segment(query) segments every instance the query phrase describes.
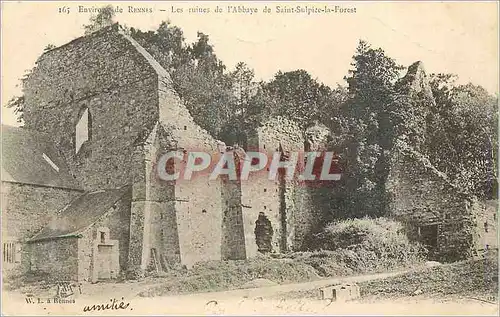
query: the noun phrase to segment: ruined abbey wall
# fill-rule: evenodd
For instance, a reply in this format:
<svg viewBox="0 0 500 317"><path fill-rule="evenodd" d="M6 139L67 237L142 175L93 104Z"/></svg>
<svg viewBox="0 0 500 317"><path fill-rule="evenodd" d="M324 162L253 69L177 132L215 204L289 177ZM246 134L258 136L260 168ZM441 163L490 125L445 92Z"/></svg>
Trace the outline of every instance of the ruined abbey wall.
<svg viewBox="0 0 500 317"><path fill-rule="evenodd" d="M251 173L248 181L242 181L241 190L242 194L243 218L247 255L251 256L257 252L254 230L256 221L260 212L264 213L271 222L273 230L272 244L274 252L285 252L296 248L300 243L296 238L301 237L304 228L300 224L306 220L303 213L308 213L308 191L299 187L296 177L287 180L284 176L278 173L274 179L269 180L269 169L274 153L283 153L290 159L291 153L301 153L304 149L304 140L300 129L296 124L288 120L277 117L269 120L248 137L248 150L253 151L259 151L266 154L268 158L268 165L260 172ZM301 154L296 162L301 166Z"/></svg>
<svg viewBox="0 0 500 317"><path fill-rule="evenodd" d="M158 117L158 76L149 64L117 30L107 28L90 35L76 39L62 46L46 52L40 57L24 88L25 104L24 118L26 127L49 134L56 147L62 151L67 160L72 172L86 190L101 188L116 188L129 183L131 165L130 158L134 142L144 130L151 129ZM85 143L77 154L75 150L75 127L84 109L88 109L91 116L91 142Z"/></svg>
<svg viewBox="0 0 500 317"><path fill-rule="evenodd" d="M27 127L50 134L56 147L60 149L67 160L72 173L86 190L113 188L130 185L129 244L119 252L128 252L127 265L129 270L165 269L178 263L189 266L199 261L248 258L257 254L256 223L260 213L264 213L272 224L272 252L286 252L298 245L309 229L305 222L310 221L308 191L296 189L296 180L268 179L268 168L274 152L290 153L304 151L304 141L299 128L287 120L276 118L262 125L250 138L253 147L268 154L269 164L262 172L241 183L218 179L211 181L206 173L195 173L191 179L166 182L159 180L156 165L160 156L168 151L182 151L186 153L197 151L213 154L220 154L217 142L209 133L196 124L174 89L171 77L139 44L121 30L117 24L51 50L41 56L25 87L26 108L25 119ZM77 140L80 130L88 128L88 140L78 149ZM79 121L85 110L90 114L88 126L81 127ZM124 269L124 256L120 254L120 263ZM186 163L187 157L176 165Z"/></svg>
<svg viewBox="0 0 500 317"><path fill-rule="evenodd" d="M415 151L397 147L393 155L392 167L387 182L387 189L389 201L389 211L393 217L406 223L409 237L428 245L431 250L430 257L442 261L453 261L463 259L474 254L478 237L477 232L477 223L478 205L474 197L462 193L448 182L445 175L436 170L429 162Z"/></svg>

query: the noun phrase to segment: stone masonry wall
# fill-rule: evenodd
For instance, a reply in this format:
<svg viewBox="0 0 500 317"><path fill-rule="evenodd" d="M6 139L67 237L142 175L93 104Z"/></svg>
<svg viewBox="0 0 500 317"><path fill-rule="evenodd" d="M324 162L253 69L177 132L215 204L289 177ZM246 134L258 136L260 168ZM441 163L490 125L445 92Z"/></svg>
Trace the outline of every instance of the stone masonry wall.
<svg viewBox="0 0 500 317"><path fill-rule="evenodd" d="M295 187L294 202L295 206L297 206L294 218L293 229L293 250L298 251L304 249L315 243L311 239L313 233L315 233L320 230L323 223L323 219L322 212L319 208L315 208L314 202L313 200L315 191L322 190L317 188L310 188L304 185Z"/></svg>
<svg viewBox="0 0 500 317"><path fill-rule="evenodd" d="M178 230L175 208L175 182L161 182L157 176L157 163L159 158L170 145L166 142L167 136L163 128L158 123L142 145L138 145L134 153L133 160L134 162L132 196L129 259L129 263L134 267L141 267L144 271L151 263L151 256L154 248L156 253L157 261L154 265L160 264L162 269L168 269L169 265L180 262L180 256Z"/></svg>
<svg viewBox="0 0 500 317"><path fill-rule="evenodd" d="M332 220L327 218L324 211L330 207L333 190L327 184L323 184L316 182L309 183L305 182L296 187L294 196L296 208L294 223L294 250L304 250L315 246L313 234L320 232L323 228L324 224ZM331 131L323 124L317 123L305 130L305 151L313 151L320 152L329 151L329 141L331 137ZM317 165L320 158L317 158L316 163Z"/></svg>
<svg viewBox="0 0 500 317"><path fill-rule="evenodd" d="M181 261L185 265L190 266L198 261L215 260L221 260L221 228L222 218L221 189L220 180L210 181L207 176L196 175L189 181L180 180L175 183L175 197L171 197L170 201L174 201L175 211L175 221L169 221L173 224L176 223L179 241L179 250ZM136 42L128 36L124 36L136 50L153 68L157 74L158 82L156 89L158 97L159 125L164 129L166 138L165 143L169 146L165 150L202 151L214 154L217 150L217 142L207 132L197 125L173 88L173 83L168 73ZM151 210L152 202L151 198L146 198L144 209L146 212L144 216L145 232L154 236L156 232L151 232L148 223L153 215L147 210ZM147 254L143 254L143 260L147 258ZM148 252L147 248L143 248L143 252ZM138 206L142 203L137 201ZM137 209L133 205L133 210Z"/></svg>
<svg viewBox="0 0 500 317"><path fill-rule="evenodd" d="M50 134L56 147L62 151L68 162L73 173L87 190L103 188L116 188L129 183L130 159L133 149L133 143L146 130L150 130L158 118L158 78L154 69L137 51L133 46L118 30L119 26L115 25L92 34L75 40L45 53L39 59L24 88L24 93L26 102L24 115L25 125L30 128ZM88 108L91 115L92 126L90 143L84 144L78 154L75 154L75 127L83 108Z"/></svg>
<svg viewBox="0 0 500 317"><path fill-rule="evenodd" d="M118 244L118 260L120 272L115 272L115 274L125 273L128 268L129 245L130 229L130 193L127 193L99 219L82 233L82 237L78 239L78 277L79 281L96 281L98 277L93 274L94 269L94 263L97 251L97 245L99 237L97 231L101 228L105 228L109 229L109 236L106 240L112 240Z"/></svg>
<svg viewBox="0 0 500 317"><path fill-rule="evenodd" d="M250 175L247 181L241 181L241 195L242 215L245 241L246 257L249 258L257 255L258 250L256 242L256 237L254 232L259 213L263 211L270 221L273 229L272 246L274 252L280 252L280 228L281 224L280 211L280 199L278 181L269 181L266 174L257 173Z"/></svg>
<svg viewBox="0 0 500 317"><path fill-rule="evenodd" d="M175 182L169 182L161 181L157 175L156 163L161 155L165 153L172 145L167 141L168 135L158 123L157 135L154 139L150 139L149 150L149 154L146 162L150 167L146 168L146 172L150 172L149 176L146 201L148 202L150 211L149 240L149 249L155 249L157 260L161 267L166 270L173 264L180 262L180 252L178 227L175 207L176 203L175 190Z"/></svg>
<svg viewBox="0 0 500 317"><path fill-rule="evenodd" d="M58 211L68 204L72 200L83 193L77 190L65 189L14 183L2 182L1 188L2 218L2 241L18 241L22 243L32 237L43 228ZM24 245L21 245L21 250L20 263L15 263L22 266L23 271L29 269L29 254Z"/></svg>
<svg viewBox="0 0 500 317"><path fill-rule="evenodd" d="M94 255L94 249L95 243L93 235L93 225L92 228L87 229L82 233L82 237L78 239L77 243L78 255L78 281L92 281L93 261Z"/></svg>
<svg viewBox="0 0 500 317"><path fill-rule="evenodd" d="M106 214L93 225L91 229L94 232L96 228L103 227L109 228L109 240L117 240L119 244L119 258L120 270L127 270L129 248L130 234L130 215L131 197L130 192L127 192ZM79 250L80 252L84 252L83 250Z"/></svg>
<svg viewBox="0 0 500 317"><path fill-rule="evenodd" d="M132 183L134 187L139 186L133 171L142 167L150 168L151 162L137 162L136 143L149 134L158 120L169 136L169 141L176 144L172 147L193 150L216 150L216 142L208 133L197 126L187 110L175 92L169 75L147 52L115 25L69 43L46 53L41 57L25 88L26 106L25 120L28 127L49 133L54 136L54 141L67 157L74 173L84 185L85 189L113 188ZM221 209L221 190L218 182L208 183L200 180L191 182L188 186L181 184L175 187L176 195L191 198L170 199L169 205L175 200L176 216L181 236L181 256L187 263L208 259L220 259ZM165 206L160 206L148 197L141 199L141 190L134 190L131 215L131 263L139 262L141 266L147 265L151 247L161 231L151 227L151 222ZM89 108L92 123L91 140L83 146L78 154L74 154L74 127L83 108ZM198 209L204 206L211 210L208 215L199 216ZM148 189L149 174L142 188ZM141 255L137 251L136 245L141 245Z"/></svg>
<svg viewBox="0 0 500 317"><path fill-rule="evenodd" d="M61 239L42 241L29 244L31 259L31 270L35 272L43 272L48 274L50 280L55 282L60 281L78 281L78 238L63 238Z"/></svg>
<svg viewBox="0 0 500 317"><path fill-rule="evenodd" d="M221 251L223 260L240 260L246 258L246 252L243 219L243 209L241 203L241 183L236 180L229 180L227 176L222 179L222 198L224 209L223 208L222 231L222 236Z"/></svg>
<svg viewBox="0 0 500 317"><path fill-rule="evenodd" d="M175 188L176 198L175 204L177 219L181 259L181 263L189 267L195 263L200 261L221 260L222 256L221 251L222 231L221 226L222 222L221 189L219 181L210 181L203 177L199 177L185 182L178 182Z"/></svg>
<svg viewBox="0 0 500 317"><path fill-rule="evenodd" d="M452 261L462 259L472 255L476 238L476 212L473 207L474 199L461 193L447 182L444 175L440 173L427 161L417 155L419 154L403 148L403 150L395 150L392 165L386 187L390 200L389 209L392 216L406 223L408 227L410 238L420 240L417 228L428 225L437 225L437 247L433 255L436 259L444 261Z"/></svg>
<svg viewBox="0 0 500 317"><path fill-rule="evenodd" d="M292 121L277 117L269 120L255 131L249 133L248 144L248 151L259 151L268 155L268 164L264 170L256 173L251 173L248 181L242 181L241 186L245 240L247 252L247 257L255 255L257 251L254 231L259 212L264 212L271 222L274 231L272 242L273 252L282 252L291 249L294 243L295 213L303 207L298 205L303 200L296 200L294 192L296 184L294 180L285 181L278 176L273 180L268 180L269 168L274 153L282 150L287 153L303 151L304 141L299 128Z"/></svg>
<svg viewBox="0 0 500 317"><path fill-rule="evenodd" d="M477 202L476 207L478 208L477 225L478 239L476 248L479 250L494 249L498 249L498 221L497 200L488 200L490 201Z"/></svg>
<svg viewBox="0 0 500 317"><path fill-rule="evenodd" d="M199 261L218 260L222 258L221 250L222 236L222 215L223 211L221 179L209 180L206 173L194 173L191 180L178 180L175 185L175 211L178 228L181 263L190 266ZM214 154L218 153L217 142L208 132L197 125L173 88L173 83L169 75L163 69L159 74L159 121L169 137L168 141L171 145L171 149L184 150L188 152L197 151Z"/></svg>
<svg viewBox="0 0 500 317"><path fill-rule="evenodd" d="M59 210L66 206L72 200L82 194L82 191L67 189L39 186L6 182L2 182L1 191L2 199L2 236L8 238L15 238L24 241L32 237L46 225L55 214Z"/></svg>

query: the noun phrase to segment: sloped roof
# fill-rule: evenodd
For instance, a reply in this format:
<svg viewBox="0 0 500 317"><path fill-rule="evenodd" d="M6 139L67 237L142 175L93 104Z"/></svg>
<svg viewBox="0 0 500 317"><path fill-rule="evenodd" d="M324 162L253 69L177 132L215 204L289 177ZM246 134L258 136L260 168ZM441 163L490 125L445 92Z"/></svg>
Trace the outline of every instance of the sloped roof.
<svg viewBox="0 0 500 317"><path fill-rule="evenodd" d="M468 195L472 195L463 189L453 184L450 179L446 174L439 170L431 163L429 159L402 140L396 140L394 149L398 152L401 153L407 157L412 159L415 163L420 165L425 168L427 172L439 179L445 184L451 188L452 188L458 193Z"/></svg>
<svg viewBox="0 0 500 317"><path fill-rule="evenodd" d="M24 128L1 125L2 151L1 168L2 166L1 177L2 181L66 188L73 189L81 189L80 185L71 174L64 158L51 142L48 136L39 132L30 130Z"/></svg>
<svg viewBox="0 0 500 317"><path fill-rule="evenodd" d="M27 242L32 242L59 238L76 236L84 230L96 222L102 216L122 197L126 194L129 189L127 186L119 189L103 190L85 193L75 199L69 204L58 212L57 216L53 218L49 224Z"/></svg>
<svg viewBox="0 0 500 317"><path fill-rule="evenodd" d="M121 26L118 25L111 30L117 29L118 31L148 63L154 70L158 76L160 84L159 93L170 100L168 101L159 102L159 122L177 144L181 148L209 149L213 151L217 151L217 142L211 134L196 123L188 109L182 101L173 87L173 81L170 75L152 55L128 34ZM167 87L168 89L162 89L161 86ZM187 130L191 131L188 133L184 132Z"/></svg>

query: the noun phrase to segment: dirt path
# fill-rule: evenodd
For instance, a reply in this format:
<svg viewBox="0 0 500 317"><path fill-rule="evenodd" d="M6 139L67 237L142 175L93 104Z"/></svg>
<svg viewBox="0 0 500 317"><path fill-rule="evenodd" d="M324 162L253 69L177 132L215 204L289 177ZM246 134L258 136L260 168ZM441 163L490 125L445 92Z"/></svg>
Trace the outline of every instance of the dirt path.
<svg viewBox="0 0 500 317"><path fill-rule="evenodd" d="M165 297L125 299L124 302L129 303L126 310L112 310L88 312L83 311L84 306L108 302L110 297L99 298L92 300L80 298L75 304L26 304L22 298L3 298L3 315L97 315L114 316L121 315L128 316L133 315L140 316L163 315L264 315L272 314L303 315L319 314L324 315L444 315L498 316L498 306L474 301L456 301L442 302L426 299L402 299L395 301L380 301L368 303L362 302L332 303L325 301L310 299L276 300L263 298L251 298L231 297L207 302L207 298L196 296L185 296L181 297Z"/></svg>
<svg viewBox="0 0 500 317"><path fill-rule="evenodd" d="M310 282L244 289L183 295L163 296L151 298L143 298L136 296L141 291L158 284L155 280L139 282L90 284L84 285L82 295L77 292L73 297L76 303L61 304L47 301L56 293L49 290L42 293L34 292L32 299L35 303L28 303L25 295L18 292L3 292L3 312L21 312L28 314L64 314L83 312L83 306L112 302L112 298L132 303L129 307L133 310L120 311L120 314L138 314L143 312L154 313L190 313L200 313L212 308L220 310L221 305L213 303L225 303L231 307L248 306L255 307L254 302L261 303L278 294L294 291L309 290L328 285L345 282L358 282L394 276L402 273L400 272L377 274L327 279ZM111 310L116 314L118 310ZM42 303L38 303L38 297Z"/></svg>
<svg viewBox="0 0 500 317"><path fill-rule="evenodd" d="M178 298L187 298L205 300L217 300L231 298L245 298L272 297L282 293L285 293L295 291L302 291L316 289L329 285L344 283L355 283L372 280L391 277L404 273L408 271L401 271L399 272L394 272L345 277L324 279L315 281L300 283L287 284L255 288L241 289L216 292L199 293L193 294L161 296L161 297Z"/></svg>
<svg viewBox="0 0 500 317"><path fill-rule="evenodd" d="M317 299L305 298L288 299L276 297L280 294L297 291L305 291L319 288L328 285L346 282L359 282L395 276L404 272L387 273L328 279L304 283L281 285L248 289L241 289L228 291L145 298L135 296L139 290L137 283L130 283L91 285L91 289L85 288L85 294L75 297L75 303L59 304L50 303L36 304L28 304L23 294L8 292L3 294L2 307L4 315L31 315L76 315L80 314L101 315L181 315L189 314L193 315L208 314L212 315L227 314L245 315L268 314L288 314L295 315L314 314L357 315L361 314L420 315L442 314L447 315L459 314L464 315L498 315L498 306L485 303L463 300L439 301L422 298L406 298L395 301L383 300L372 302L361 302L333 303ZM88 305L111 303L114 298L121 302L123 296L123 302L129 303L126 309L115 309L93 312L83 312L83 308ZM140 288L147 287L152 284L142 283ZM92 290L92 294L86 293Z"/></svg>

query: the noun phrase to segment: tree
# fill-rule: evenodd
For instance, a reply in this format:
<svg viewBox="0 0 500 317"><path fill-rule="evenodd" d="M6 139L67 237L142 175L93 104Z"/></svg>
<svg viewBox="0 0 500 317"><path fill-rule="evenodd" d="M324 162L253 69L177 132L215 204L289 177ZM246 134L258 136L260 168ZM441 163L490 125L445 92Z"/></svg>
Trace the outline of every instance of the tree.
<svg viewBox="0 0 500 317"><path fill-rule="evenodd" d="M108 5L98 9L98 14L91 16L90 20L90 24L84 25L85 35L87 35L108 26L112 25L115 16L115 12L113 6Z"/></svg>
<svg viewBox="0 0 500 317"><path fill-rule="evenodd" d="M271 81L263 85L263 93L267 94L274 102L268 111L272 115L281 116L296 121L303 129L316 121L321 119L320 114L327 106L332 91L329 87L312 78L310 74L304 70L294 70L296 71L284 72L279 71Z"/></svg>
<svg viewBox="0 0 500 317"><path fill-rule="evenodd" d="M456 76L448 74L434 74L431 78L431 85L436 101L429 122L434 128L429 131L428 141L429 159L437 168L447 174L453 183L465 190L485 198L492 198L496 196L497 176L496 164L498 155L498 136L497 132L498 120L498 97L492 96L482 87L471 84L455 85Z"/></svg>
<svg viewBox="0 0 500 317"><path fill-rule="evenodd" d="M385 183L388 173L388 154L391 148L394 132L391 115L391 107L395 102L395 84L402 69L392 58L388 57L382 49L374 49L366 42L360 41L355 53L349 74L346 78L349 98L340 108L341 124L346 134L343 140L342 151L340 155L340 163L343 167L344 174L343 181L336 194L339 198L336 210L347 216L362 216L367 215L378 216L384 214L386 206L385 195Z"/></svg>
<svg viewBox="0 0 500 317"><path fill-rule="evenodd" d="M243 62L239 62L236 66L234 71L230 72L228 75L230 81L232 85L232 90L234 97L235 95L236 112L235 114L243 118L244 118L248 110L248 106L251 99L255 95L257 91L258 85L254 80L255 75L253 69L251 69Z"/></svg>
<svg viewBox="0 0 500 317"><path fill-rule="evenodd" d="M181 66L190 62L190 57L182 30L178 27L172 25L169 20L161 22L161 23L156 31L150 31L146 32L133 28L130 29L130 35L154 57L164 68L170 72L178 70Z"/></svg>
<svg viewBox="0 0 500 317"><path fill-rule="evenodd" d="M17 117L17 122L22 123L24 118L24 96L13 96L8 102L6 106L8 108L12 108L14 109L14 113Z"/></svg>
<svg viewBox="0 0 500 317"><path fill-rule="evenodd" d="M230 80L224 72L226 67L217 57L207 35L199 31L197 41L191 44L186 43L181 29L173 25L168 21L163 21L156 31L144 32L131 27L130 34L140 44L171 74L173 80L174 88L184 102L196 122L214 136L219 135L223 126L228 122L232 109L233 100Z"/></svg>
<svg viewBox="0 0 500 317"><path fill-rule="evenodd" d="M233 98L231 90L231 84L224 72L226 67L216 56L213 48L209 42L209 37L199 31L197 41L186 47L188 60L176 70L173 73L174 83L177 91L183 100L197 123L208 131L214 136L218 135L223 127L229 120L233 102Z"/></svg>
<svg viewBox="0 0 500 317"><path fill-rule="evenodd" d="M262 103L256 97L260 90L259 83L255 81L255 75L253 69L249 68L244 62L240 62L236 65L235 69L227 74L227 79L230 85L232 100L227 104L228 108L228 115L227 120L219 133L218 137L228 144L233 144L237 143L243 146L247 145L247 131L255 127L261 120L261 114L262 106L267 103Z"/></svg>
<svg viewBox="0 0 500 317"><path fill-rule="evenodd" d="M24 119L24 113L25 99L24 95L20 95L22 96L15 96L13 97L7 102L6 107L9 108L13 108L14 112L14 113L17 117L17 122L22 123ZM26 70L24 76L20 79L21 83L22 88L25 84L31 74L33 69L29 69L31 70Z"/></svg>

